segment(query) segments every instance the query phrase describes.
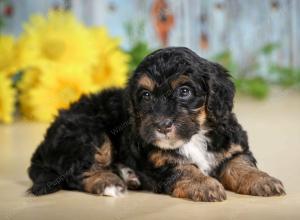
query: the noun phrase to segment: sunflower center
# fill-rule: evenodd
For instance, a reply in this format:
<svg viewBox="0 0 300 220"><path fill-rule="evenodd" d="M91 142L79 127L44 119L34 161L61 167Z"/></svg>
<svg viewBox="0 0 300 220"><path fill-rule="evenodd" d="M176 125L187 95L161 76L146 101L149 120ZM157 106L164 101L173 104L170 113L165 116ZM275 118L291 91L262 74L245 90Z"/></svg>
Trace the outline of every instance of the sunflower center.
<svg viewBox="0 0 300 220"><path fill-rule="evenodd" d="M62 57L65 50L65 46L64 42L61 41L57 39L49 39L44 43L42 48L42 52L48 59L53 60L57 60L61 58Z"/></svg>

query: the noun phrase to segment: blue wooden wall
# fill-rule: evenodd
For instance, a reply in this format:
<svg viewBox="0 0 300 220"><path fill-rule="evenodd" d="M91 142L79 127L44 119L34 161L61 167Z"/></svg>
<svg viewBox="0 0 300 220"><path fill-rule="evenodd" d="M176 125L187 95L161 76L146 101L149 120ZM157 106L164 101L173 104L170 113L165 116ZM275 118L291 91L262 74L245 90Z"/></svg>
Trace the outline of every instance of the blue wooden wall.
<svg viewBox="0 0 300 220"><path fill-rule="evenodd" d="M225 50L230 50L237 61L241 64L247 64L256 58L258 49L269 42L277 43L281 46L270 57L271 61L280 65L289 66L300 67L300 0L237 0L166 0L167 6L167 12L173 16L173 25L170 29L167 45L178 46L187 46L198 52L201 56L209 58ZM87 25L104 25L108 27L112 35L123 37L123 47L129 47L130 41L127 37L124 27L124 24L129 21L134 22L143 21L145 24L145 35L140 37L145 39L152 47L157 48L162 46L162 42L159 37L154 27L154 16L151 11L156 0L69 0L72 10L77 17ZM13 0L15 7L15 14L13 18L8 21L5 32L17 35L21 32L22 23L33 13L41 13L45 14L50 7L67 4L64 0Z"/></svg>

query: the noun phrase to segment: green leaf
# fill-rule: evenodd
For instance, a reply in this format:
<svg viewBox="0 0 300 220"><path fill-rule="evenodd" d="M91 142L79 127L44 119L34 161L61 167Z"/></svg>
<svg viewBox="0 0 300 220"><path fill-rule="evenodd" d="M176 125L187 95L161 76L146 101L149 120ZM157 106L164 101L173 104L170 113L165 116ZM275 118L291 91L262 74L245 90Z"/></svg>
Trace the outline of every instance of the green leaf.
<svg viewBox="0 0 300 220"><path fill-rule="evenodd" d="M149 48L147 43L145 42L138 42L134 44L134 45L127 53L130 55L131 59L129 63L129 69L130 73L134 71L138 64L142 61L145 56L149 54L152 50Z"/></svg>
<svg viewBox="0 0 300 220"><path fill-rule="evenodd" d="M225 67L233 76L237 76L236 75L238 71L238 66L236 62L234 60L230 51L228 50L226 50L218 54L211 58L214 60L214 61L219 63Z"/></svg>
<svg viewBox="0 0 300 220"><path fill-rule="evenodd" d="M277 43L268 43L266 44L262 47L261 47L259 51L264 54L267 55L269 55L274 51L280 47L281 46Z"/></svg>
<svg viewBox="0 0 300 220"><path fill-rule="evenodd" d="M259 99L263 99L266 98L269 93L269 89L270 90L268 83L262 78L260 77L257 77L253 78L249 78L251 79L244 78L236 79L235 82L236 87L239 92L240 90L240 92L254 97Z"/></svg>
<svg viewBox="0 0 300 220"><path fill-rule="evenodd" d="M276 82L281 85L286 86L292 86L296 84L300 84L300 69L297 69L290 67L281 66L276 64L272 64L270 67L270 73L276 76Z"/></svg>
<svg viewBox="0 0 300 220"><path fill-rule="evenodd" d="M2 18L0 16L0 32L2 28L4 26L4 22Z"/></svg>

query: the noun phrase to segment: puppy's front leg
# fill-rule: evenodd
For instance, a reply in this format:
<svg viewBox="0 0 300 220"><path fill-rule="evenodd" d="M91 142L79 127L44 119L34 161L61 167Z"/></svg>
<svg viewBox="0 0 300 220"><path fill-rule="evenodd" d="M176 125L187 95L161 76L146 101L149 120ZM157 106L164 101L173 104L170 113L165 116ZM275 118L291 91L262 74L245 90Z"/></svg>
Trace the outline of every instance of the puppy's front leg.
<svg viewBox="0 0 300 220"><path fill-rule="evenodd" d="M266 173L259 170L252 161L250 155L244 154L235 157L226 164L221 172L219 179L225 188L231 191L243 194L258 196L276 196L285 194L284 188L280 180L270 176Z"/></svg>
<svg viewBox="0 0 300 220"><path fill-rule="evenodd" d="M193 164L187 163L183 161L179 158L175 158L172 156L165 153L159 152L151 155L150 160L155 168L155 174L159 187L163 186L161 191L175 197L180 198L184 198L189 199L195 201L207 201L205 202L221 201L226 199L226 194L224 188L221 183L217 180L209 176L204 175L198 167Z"/></svg>
<svg viewBox="0 0 300 220"><path fill-rule="evenodd" d="M190 199L196 201L204 201L208 202L221 201L226 199L226 194L224 189L221 183L217 180L209 176L204 175L197 167L191 164L187 164L185 165L181 165L175 168L180 174L180 176L175 182L171 195L175 197L181 198L185 198Z"/></svg>

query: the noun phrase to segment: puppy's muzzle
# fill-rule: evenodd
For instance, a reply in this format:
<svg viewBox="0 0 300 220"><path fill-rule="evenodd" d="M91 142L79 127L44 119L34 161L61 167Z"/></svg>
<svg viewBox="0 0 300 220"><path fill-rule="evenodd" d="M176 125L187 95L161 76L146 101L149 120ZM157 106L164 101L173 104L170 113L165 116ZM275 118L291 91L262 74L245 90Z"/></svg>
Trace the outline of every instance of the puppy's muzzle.
<svg viewBox="0 0 300 220"><path fill-rule="evenodd" d="M170 119L164 119L162 120L157 122L157 131L161 133L166 134L172 131L173 123L174 122Z"/></svg>

